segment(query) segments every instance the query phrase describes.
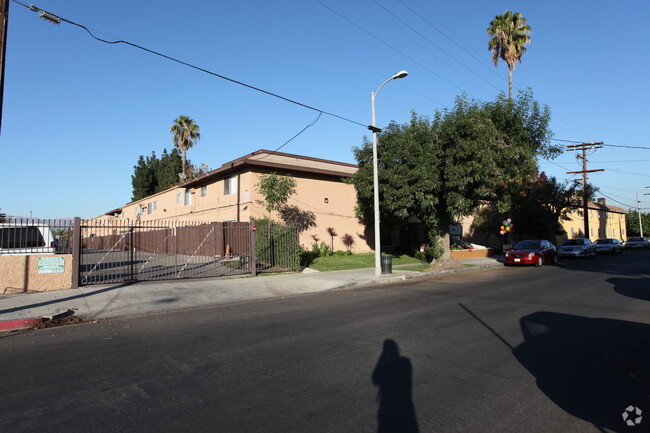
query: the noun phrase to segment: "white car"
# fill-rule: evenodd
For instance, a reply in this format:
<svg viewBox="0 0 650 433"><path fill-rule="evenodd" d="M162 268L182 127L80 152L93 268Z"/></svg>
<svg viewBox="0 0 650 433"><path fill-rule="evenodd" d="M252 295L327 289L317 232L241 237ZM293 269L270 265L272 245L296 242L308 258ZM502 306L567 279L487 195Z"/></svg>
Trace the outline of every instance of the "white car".
<svg viewBox="0 0 650 433"><path fill-rule="evenodd" d="M648 240L644 237L630 237L625 244L625 248L628 249L648 249L650 245L649 244Z"/></svg>
<svg viewBox="0 0 650 433"><path fill-rule="evenodd" d="M596 254L596 250L595 246L589 239L585 238L576 238L574 239L568 239L558 248L557 253L558 257L594 257Z"/></svg>
<svg viewBox="0 0 650 433"><path fill-rule="evenodd" d="M623 251L623 247L621 243L618 239L610 238L603 238L595 240L595 246L597 253L602 254L607 253L611 254L622 253Z"/></svg>
<svg viewBox="0 0 650 433"><path fill-rule="evenodd" d="M54 254L56 251L56 241L53 232L49 226L43 224L18 222L16 223L0 223L0 255L19 255L42 254Z"/></svg>

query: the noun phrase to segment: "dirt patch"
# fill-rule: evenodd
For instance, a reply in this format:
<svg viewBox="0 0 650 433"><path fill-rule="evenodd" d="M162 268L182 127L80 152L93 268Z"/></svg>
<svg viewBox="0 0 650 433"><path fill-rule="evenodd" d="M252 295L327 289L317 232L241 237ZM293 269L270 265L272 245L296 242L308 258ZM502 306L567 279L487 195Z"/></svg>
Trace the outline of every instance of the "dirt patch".
<svg viewBox="0 0 650 433"><path fill-rule="evenodd" d="M40 329L56 327L70 325L89 321L83 317L79 316L70 315L45 321L33 327L32 329Z"/></svg>

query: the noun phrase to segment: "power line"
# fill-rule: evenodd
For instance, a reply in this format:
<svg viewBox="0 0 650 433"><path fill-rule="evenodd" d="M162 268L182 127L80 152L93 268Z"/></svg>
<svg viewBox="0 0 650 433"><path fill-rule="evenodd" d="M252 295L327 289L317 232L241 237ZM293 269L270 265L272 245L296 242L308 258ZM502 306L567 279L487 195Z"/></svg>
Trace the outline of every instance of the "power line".
<svg viewBox="0 0 650 433"><path fill-rule="evenodd" d="M499 78L500 82L506 80L494 70L496 69L490 67L484 63L484 61L478 58L473 54L466 49L453 38L450 37L449 34L453 35L459 40L461 39L443 26L441 26L445 31L440 30L439 28L432 23L426 19L420 14L405 3L401 0L399 0L399 4L400 3L427 24L442 35L464 51L473 58L479 63Z"/></svg>
<svg viewBox="0 0 650 433"><path fill-rule="evenodd" d="M495 85L484 78L454 56L445 50L440 46L424 35L392 12L382 5L376 0L371 0L378 6L419 36L441 51L454 60L470 72L475 75L489 85L493 87L498 90L501 89ZM461 72L455 71L459 73Z"/></svg>
<svg viewBox="0 0 650 433"><path fill-rule="evenodd" d="M318 3L335 14L360 30L383 44L425 70L463 92L467 93L464 89L450 81L421 63L391 45L387 42L377 36L354 22L343 15L337 11L333 9L319 0L314 0Z"/></svg>
<svg viewBox="0 0 650 433"><path fill-rule="evenodd" d="M367 128L367 125L333 113L325 111L280 95L245 83L222 75L172 57L133 43L123 40L110 41L95 36L86 26L48 12L33 5L28 5L16 0L12 1L33 11L41 13L67 23L84 29L90 36L98 41L111 45L116 44L125 44L149 53L200 71L216 77L265 94L308 109L323 114L333 117Z"/></svg>

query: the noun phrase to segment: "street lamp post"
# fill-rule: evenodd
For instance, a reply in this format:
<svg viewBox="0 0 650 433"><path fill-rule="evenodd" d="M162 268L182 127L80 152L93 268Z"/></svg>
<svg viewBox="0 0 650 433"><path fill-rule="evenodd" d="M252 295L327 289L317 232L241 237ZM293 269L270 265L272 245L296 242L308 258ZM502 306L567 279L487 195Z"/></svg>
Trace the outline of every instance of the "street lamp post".
<svg viewBox="0 0 650 433"><path fill-rule="evenodd" d="M392 80L407 77L408 71L400 71L382 83L376 91L371 93L372 126L369 128L373 134L373 182L374 204L374 227L375 249L375 276L381 276L381 259L380 236L379 196L378 167L377 147L378 137L377 133L382 131L376 127L376 123L375 100L378 93L388 82Z"/></svg>

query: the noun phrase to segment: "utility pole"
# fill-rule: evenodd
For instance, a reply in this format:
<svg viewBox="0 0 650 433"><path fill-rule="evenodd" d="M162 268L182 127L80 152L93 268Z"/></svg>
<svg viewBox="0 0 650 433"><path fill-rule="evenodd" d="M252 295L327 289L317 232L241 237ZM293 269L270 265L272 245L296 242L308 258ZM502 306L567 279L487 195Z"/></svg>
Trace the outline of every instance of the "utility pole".
<svg viewBox="0 0 650 433"><path fill-rule="evenodd" d="M640 207L639 193L638 192L636 193L637 199L637 211L638 215L639 223L640 236L643 237L642 216L641 218Z"/></svg>
<svg viewBox="0 0 650 433"><path fill-rule="evenodd" d="M0 129L1 131L3 102L4 96L5 74L6 52L7 29L9 6L10 0L0 0Z"/></svg>
<svg viewBox="0 0 650 433"><path fill-rule="evenodd" d="M588 198L588 178L587 173L602 171L605 169L587 170L587 151L595 149L602 148L603 142L598 142L594 143L586 143L571 145L567 145L567 151L582 151L582 155L578 155L575 157L582 159L582 171L567 172L566 174L583 174L583 211L584 231L584 235L586 238L590 238L589 229Z"/></svg>

